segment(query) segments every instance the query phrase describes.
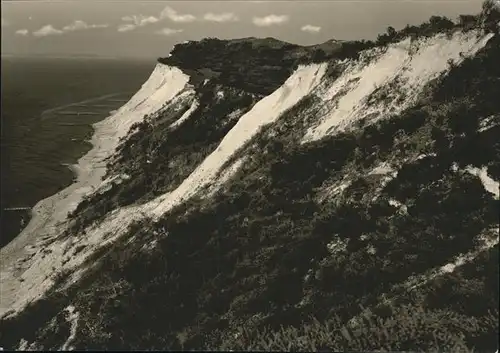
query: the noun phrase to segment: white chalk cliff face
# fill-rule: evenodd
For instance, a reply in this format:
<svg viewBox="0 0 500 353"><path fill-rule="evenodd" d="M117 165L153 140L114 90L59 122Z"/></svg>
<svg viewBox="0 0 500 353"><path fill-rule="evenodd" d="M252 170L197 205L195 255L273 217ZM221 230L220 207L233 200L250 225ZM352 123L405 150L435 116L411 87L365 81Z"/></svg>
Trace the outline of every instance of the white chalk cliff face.
<svg viewBox="0 0 500 353"><path fill-rule="evenodd" d="M451 65L458 65L467 58L473 58L494 36L477 30L458 32L450 36L439 34L429 38L414 40L407 39L386 47L367 50L356 60L350 59L334 63L342 69L340 75L333 78L327 74L330 63L326 62L299 66L277 90L261 99L248 111L240 116L235 124L220 141L218 145L175 189L150 200L115 209L98 222L87 227L81 236L66 238L59 236L68 226L67 213L74 210L83 197L91 195L119 175L102 180L105 173L105 160L114 154L122 139L126 139L132 125L142 121L147 114L154 121L159 113L168 109L176 110L182 104L189 102L188 107L169 127L173 133L190 119L201 103L195 97L195 87L189 83L190 77L179 68L158 64L149 78L129 102L105 120L95 125L96 131L92 141L93 149L78 162L78 181L59 193L36 204L32 221L15 240L0 250L1 263L0 316L13 318L30 304L41 298L51 289L61 274L68 275L65 287L77 283L89 268L88 259L100 249L119 240L134 222L148 218L158 220L168 216L172 209L196 197L209 198L230 181L252 156L245 154L245 148L267 127L278 123L286 113L308 98L314 103L305 110L316 114L307 117L308 125L299 133L303 145L311 144L355 127L360 120L366 125L383 120L414 105L432 80L447 74ZM467 167L468 173L478 178L486 190L498 200L498 182L487 175L487 169ZM386 184L397 175L397 166L384 162L366 175L381 175ZM340 184L331 185L320 197L321 201L341 194L350 184L346 175ZM67 310L71 315L71 336L63 347L68 348L76 335L79 315L78 307L70 306ZM407 206L397 199L388 201L402 213L407 213ZM498 243L498 236L496 241L486 240L484 247L491 247ZM386 92L384 99L374 100L380 92ZM375 249L370 247L370 253L375 254ZM449 265L460 266L463 262Z"/></svg>
<svg viewBox="0 0 500 353"><path fill-rule="evenodd" d="M226 162L257 133L261 127L271 123L278 119L283 112L292 107L301 99L308 95L321 81L326 69L326 64L312 65L305 67L299 67L293 75L277 90L257 103L248 113L241 116L236 124L223 139L215 151L209 155L189 177L172 193L160 198L158 206L153 209L151 216L157 217L162 215L176 205L186 200L208 185L213 184L217 175Z"/></svg>
<svg viewBox="0 0 500 353"><path fill-rule="evenodd" d="M41 201L34 207L32 220L19 236L0 251L1 262L0 311L1 315L12 310L17 310L32 300L39 297L51 286L54 274L67 268L63 263L65 258L71 257L71 241L57 241L56 237L64 230L68 213L72 211L84 197L100 187L105 171L105 159L113 154L121 138L125 138L132 124L142 121L146 115L156 112L186 88L189 78L177 68L157 64L150 77L130 100L111 116L95 125L96 130L92 139L93 149L79 160L77 167L77 182L57 194ZM94 238L97 247L104 245L101 238Z"/></svg>
<svg viewBox="0 0 500 353"><path fill-rule="evenodd" d="M95 179L103 177L102 162L112 153L133 123L139 122L145 115L155 113L187 87L188 77L178 69L158 64L151 76L138 92L121 108L115 114L96 126L98 138L94 137L94 149L89 153L93 156L91 162L79 163L79 170L88 172L78 177L83 180L82 186L76 188L77 183L54 197L54 204L61 212L52 212L42 211L42 217L36 217L16 240L1 250L2 254L14 254L14 247L18 248L14 256L19 257L20 239L30 238L41 230L40 223L44 221L43 228L47 230L47 221L55 228L45 241L51 244L44 246L45 252L38 248L28 251L28 257L22 264L5 262L2 272L2 301L1 314L18 310L33 300L43 295L46 290L50 288L57 273L76 269L98 248L106 245L120 236L132 222L145 217L158 217L196 193L203 188L212 184L224 163L254 135L258 132L260 127L278 119L281 113L290 108L309 93L320 83L326 68L326 64L301 67L274 93L258 102L251 111L244 115L222 141L219 146L175 191L143 205L139 205L117 210L101 223L88 230L84 240L52 240L63 229L54 227L60 222L64 222L66 214L76 207L77 203L94 188L100 187ZM71 256L73 250L82 245L86 248L76 256ZM36 210L46 207L47 199L36 206ZM193 109L189 109L181 120L186 120ZM90 182L88 175L94 176ZM87 154L85 161L89 159Z"/></svg>
<svg viewBox="0 0 500 353"><path fill-rule="evenodd" d="M318 125L313 127L309 128L304 138L304 142L317 140L336 131L341 131L357 121L367 117L373 122L390 114L398 113L415 103L426 84L446 71L450 68L450 63L458 64L466 58L472 56L486 44L493 34L483 35L477 31L471 31L467 33L457 32L450 38L443 34L428 38L412 41L408 39L385 48L366 51L365 56L370 59L351 62L346 62L343 75L332 83L324 82L321 88L321 98L325 103L325 107ZM383 100L373 104L369 104L369 98L376 90L385 90L389 95L387 102Z"/></svg>

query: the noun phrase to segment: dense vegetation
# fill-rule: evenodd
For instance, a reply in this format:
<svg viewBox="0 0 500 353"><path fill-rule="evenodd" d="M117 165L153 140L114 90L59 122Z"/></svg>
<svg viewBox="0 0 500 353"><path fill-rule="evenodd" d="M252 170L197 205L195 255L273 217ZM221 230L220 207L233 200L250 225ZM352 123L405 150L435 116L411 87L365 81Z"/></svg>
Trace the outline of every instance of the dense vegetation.
<svg viewBox="0 0 500 353"><path fill-rule="evenodd" d="M107 190L82 201L70 216L74 221L67 232L76 234L90 224L101 219L111 210L137 202L146 202L157 196L173 190L215 149L226 134L236 123L241 115L247 112L259 98L255 95L209 81L196 89L195 97L184 101L178 110L172 108L163 110L132 127L128 138L122 142L118 149L118 157L108 163L108 175L127 175L126 180L112 182ZM194 101L199 103L187 120L175 127L171 125L185 113Z"/></svg>
<svg viewBox="0 0 500 353"><path fill-rule="evenodd" d="M432 81L416 106L374 124L308 144L297 143L317 108L313 97L307 97L260 133L239 153L252 156L232 181L211 199L193 199L175 209L158 222L146 220L134 225L124 237L95 255L93 268L79 284L64 292L52 291L47 298L34 304L19 317L4 322L0 342L3 347L16 347L21 337L45 349L59 348L70 333L63 308L72 303L80 313L78 333L73 344L77 349L182 349L265 350L408 350L468 352L473 349L492 353L497 347L498 319L498 246L482 249L483 240L498 227L499 201L486 191L478 178L463 170L468 166L487 167L489 177L500 180L500 100L500 35L496 35L476 56L451 69L448 75ZM199 114L179 137L144 125L122 145L122 153L129 147L129 159L154 158L165 162L179 154L198 161L199 139L203 139L202 147L215 146L225 132L214 123L234 108L252 106L250 97L237 106L204 105L201 94ZM155 182L155 189L141 190L136 195L163 193L180 181L192 166L181 172L175 169L151 174ZM478 255L452 273L431 275L442 266L469 252ZM391 180L383 182L384 175L369 173L387 161L399 171ZM139 167L121 160L115 167L140 179ZM221 114L202 114L203 109L221 109ZM329 190L343 183L346 189L335 194ZM145 151L132 149L132 145L146 145ZM449 27L445 20L434 25Z"/></svg>
<svg viewBox="0 0 500 353"><path fill-rule="evenodd" d="M244 40L227 41L214 38L208 38L198 42L190 42L183 44L177 44L168 58L160 58L158 62L178 67L189 73L191 77L196 78L200 76L206 77L208 72L210 77L215 81L252 93L268 95L277 89L291 74L299 50L302 51L302 47L272 39L272 44L255 45L256 40L251 38Z"/></svg>

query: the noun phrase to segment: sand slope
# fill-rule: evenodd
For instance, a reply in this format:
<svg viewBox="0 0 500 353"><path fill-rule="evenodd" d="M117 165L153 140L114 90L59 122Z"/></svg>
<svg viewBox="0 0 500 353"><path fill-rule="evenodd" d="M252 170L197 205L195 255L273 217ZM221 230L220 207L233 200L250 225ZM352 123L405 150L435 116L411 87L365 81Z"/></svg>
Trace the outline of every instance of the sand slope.
<svg viewBox="0 0 500 353"><path fill-rule="evenodd" d="M320 89L322 98L326 104L316 125L309 128L303 139L303 143L318 140L325 136L344 129L354 122L367 117L374 121L402 111L413 104L422 92L426 84L433 79L446 72L450 67L449 62L460 63L464 58L474 56L477 51L484 47L493 34L484 35L479 31L472 31L465 33L458 31L451 37L441 34L433 37L419 39L412 42L408 39L391 45L386 48L377 48L363 53L360 60L345 63L346 68L341 76L332 82L325 82ZM377 90L379 94L371 105L368 100Z"/></svg>
<svg viewBox="0 0 500 353"><path fill-rule="evenodd" d="M149 78L135 95L113 115L94 125L95 131L91 141L93 149L80 159L75 167L78 173L76 182L60 192L37 203L33 209L33 217L22 233L0 251L0 316L12 309L17 310L29 299L37 296L48 286L53 268L59 269L64 255L64 244L53 242L56 236L63 230L67 214L75 208L84 196L89 194L101 184L105 171L105 159L113 154L121 138L127 135L131 125L142 120L146 114L150 114L177 95L186 85L189 78L178 69L158 64Z"/></svg>
<svg viewBox="0 0 500 353"><path fill-rule="evenodd" d="M93 142L95 147L79 164L82 171L77 183L60 193L41 202L37 207L39 214L15 242L2 250L9 258L2 267L2 298L0 316L10 310L14 313L19 311L28 303L41 297L53 284L55 275L66 270L74 271L71 278L74 282L85 269L82 265L87 258L99 248L114 241L123 234L132 222L147 217L159 217L172 208L213 184L217 184L217 176L226 162L253 136L259 132L261 127L274 121L286 110L290 108L311 92L321 81L326 69L326 64L300 67L277 91L261 100L247 113L240 118L238 122L223 139L220 144L177 189L145 204L126 207L113 211L100 223L88 229L85 236L71 239L57 240L45 246L39 243L34 249L38 252L22 265L20 270L16 271L14 264L15 259L26 258L27 254L22 251L23 246L33 243L34 236L47 229L53 238L62 228L56 229L56 223L65 220L67 212L75 207L83 195L100 185L100 179L104 173L102 159L110 155L118 142L119 137L124 136L133 122L138 121L143 116L161 108L164 102L172 98L186 86L188 79L177 69L158 67L149 80L130 102L99 126ZM76 246L86 246L77 256L73 256ZM230 173L234 173L241 164L237 163Z"/></svg>
<svg viewBox="0 0 500 353"><path fill-rule="evenodd" d="M471 31L467 33L458 32L450 38L440 35L412 43L408 40L392 45L388 48L368 51L363 54L366 60L347 61L343 75L332 81L324 77L328 64L316 64L299 67L280 88L255 104L251 110L242 116L222 140L217 148L173 191L144 204L120 208L112 212L101 222L87 229L85 236L62 240L53 239L62 229L68 211L74 209L82 197L101 185L101 178L104 174L104 159L112 154L119 142L120 137L124 137L133 123L142 120L145 114L150 114L164 108L166 102L175 108L179 103L174 98L182 92L190 79L178 69L159 65L138 93L123 107L108 119L96 125L96 132L92 141L94 148L78 162L79 176L77 182L60 193L40 202L34 209L35 216L22 234L6 247L0 250L1 263L0 316L9 310L19 311L27 303L41 297L53 284L53 276L65 270L74 271L70 278L74 282L86 269L81 264L99 248L114 241L124 233L132 222L148 217L159 218L176 206L205 190L216 190L226 178L222 168L264 126L274 122L286 111L311 93L321 97L323 109L317 117L317 124L304 133L303 143L320 139L367 116L374 120L384 118L389 112L398 112L412 104L429 81L448 70L448 61L460 62L464 57L472 56L488 42L492 35L485 36L478 32ZM376 89L389 87L390 100L368 104L368 99ZM234 174L244 161L244 156L227 169L227 179ZM193 102L191 107L172 127L185 121L196 108L197 103ZM50 244L36 243L46 233ZM76 246L85 246L76 257L74 253ZM495 186L488 180L484 185L491 189ZM15 265L18 258L23 264ZM474 171L479 177L485 174ZM389 172L382 169L376 172Z"/></svg>

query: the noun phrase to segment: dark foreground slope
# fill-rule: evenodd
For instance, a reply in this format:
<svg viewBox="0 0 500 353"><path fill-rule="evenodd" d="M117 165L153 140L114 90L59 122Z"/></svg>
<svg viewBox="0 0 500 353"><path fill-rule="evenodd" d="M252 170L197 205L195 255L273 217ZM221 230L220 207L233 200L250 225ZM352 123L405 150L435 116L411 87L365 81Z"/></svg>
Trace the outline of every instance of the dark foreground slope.
<svg viewBox="0 0 500 353"><path fill-rule="evenodd" d="M385 120L309 144L297 143L304 132L302 113L314 114L314 102L307 98L270 125L240 152L254 156L219 194L210 199L193 199L156 223L145 219L117 242L95 255L95 266L80 283L62 291L55 290L15 318L2 321L1 346L16 347L22 337L39 348L58 349L73 332L65 308L72 304L79 313L79 323L72 344L76 349L193 349L316 350L465 351L494 352L497 347L498 321L498 245L488 247L484 243L498 236L499 202L484 187L479 178L466 171L468 167L487 168L489 178L500 180L500 100L500 37L497 33L479 53L430 83L417 105ZM127 172L141 179L138 164L152 145L166 150L152 159L167 155L176 149L187 160L203 158L187 130L175 144L168 136L156 135L144 125L142 133L132 134L135 143L124 142L121 158L113 168L127 168ZM397 175L380 189L380 177L367 173L387 161L400 162ZM175 169L169 173L152 171L153 180L163 193L184 177ZM313 195L327 191L324 187L347 177L352 180L341 194L318 203ZM209 119L196 135L207 147L222 137ZM136 201L156 191L140 189L136 193L124 192L124 204ZM442 265L455 262L464 253L470 261L451 272L439 271ZM239 98L251 93L228 84ZM248 97L238 108L248 109L254 102ZM103 200L99 198L87 201L88 210ZM117 195L131 184L117 185ZM201 109L215 109L213 102ZM201 121L212 114L200 114Z"/></svg>

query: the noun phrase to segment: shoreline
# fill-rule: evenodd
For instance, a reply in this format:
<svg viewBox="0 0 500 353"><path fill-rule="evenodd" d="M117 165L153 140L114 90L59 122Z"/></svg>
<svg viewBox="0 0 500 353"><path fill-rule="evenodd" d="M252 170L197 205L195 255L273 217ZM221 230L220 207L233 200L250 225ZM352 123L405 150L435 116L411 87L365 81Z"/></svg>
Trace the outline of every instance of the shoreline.
<svg viewBox="0 0 500 353"><path fill-rule="evenodd" d="M16 314L28 304L42 297L53 284L50 277L65 269L63 258L69 255L71 245L85 239L72 239L60 241L58 237L67 228L68 214L74 210L84 197L93 193L103 182L106 171L106 159L114 154L121 138L127 135L132 124L144 119L144 116L160 109L161 105L173 98L188 82L188 77L183 75L179 70L159 63L146 81L132 97L112 114L92 125L94 132L90 141L93 147L72 166L76 173L76 181L59 192L36 203L32 210L30 222L14 239L0 250L0 320Z"/></svg>
<svg viewBox="0 0 500 353"><path fill-rule="evenodd" d="M21 277L24 272L30 269L33 259L51 244L55 242L61 233L66 229L68 213L74 210L84 197L94 191L101 183L106 170L106 158L114 154L117 146L119 130L113 123L113 119L126 104L113 113L102 120L90 125L94 131L89 142L93 145L91 150L78 159L77 163L68 166L74 171L75 181L59 192L37 202L31 211L30 220L24 229L6 245L0 249L0 283L0 321L10 314L15 309L11 305L17 301L18 292L21 288L16 283L22 282Z"/></svg>
<svg viewBox="0 0 500 353"><path fill-rule="evenodd" d="M115 149L107 150L103 140L114 135L112 129L107 122L113 115L109 115L101 121L91 125L94 132L90 141L93 147L86 154L79 158L77 163L67 166L73 171L76 180L61 191L37 202L32 209L29 222L21 232L0 250L0 267L2 288L6 279L6 270L33 253L33 247L42 247L58 236L62 225L66 223L68 213L74 209L84 196L98 186L102 181L101 179L105 172L104 154L112 154ZM5 300L3 291L1 289L2 295L1 301ZM18 272L22 268L17 268Z"/></svg>
<svg viewBox="0 0 500 353"><path fill-rule="evenodd" d="M7 234L3 234L7 239L7 243L3 243L4 239L2 239L1 249L5 247L21 235L31 221L34 216L33 212L39 203L40 202L53 196L68 188L78 180L78 167L80 159L90 152L94 147L92 140L94 135L96 134L96 125L106 120L116 113L120 108L119 106L117 109L106 112L99 113L101 116L100 120L93 123L90 122L84 125L90 129L90 138L75 138L70 140L76 141L81 145L79 153L74 155L74 163L60 162L60 166L66 167L71 173L70 175L61 176L59 184L59 190L54 194L39 195L43 197L30 202L27 206L32 208L23 216L25 222L24 226L20 226L17 232L8 232ZM63 109L68 106L71 106L79 104L83 102L90 102L121 94L122 93L115 93L73 103L46 110L40 113L40 119L45 121L47 112L51 112ZM2 215L5 213L2 209Z"/></svg>
<svg viewBox="0 0 500 353"><path fill-rule="evenodd" d="M61 162L60 166L65 166L70 173L58 176L59 183L55 185L59 188L49 193L41 193L38 198L33 198L27 203L20 203L24 206L30 207L30 211L25 211L22 216L12 216L8 214L2 209L2 217L5 217L2 227L2 238L0 244L0 249L2 249L15 239L20 236L33 217L33 210L39 202L52 196L67 188L77 181L78 175L77 168L80 159L92 150L93 146L92 142L92 138L96 132L95 125L109 118L117 112L124 104L119 107L116 103L107 111L99 111L95 113L100 117L92 122L82 123L90 131L89 136L72 138L71 141L77 141L80 146L78 152L72 156L72 162ZM48 119L57 119L57 117L47 115L52 114L70 107L97 102L118 96L121 96L126 93L131 97L134 92L120 92L110 93L89 98L58 106L43 110L38 114L41 122ZM24 219L24 223L20 223L20 218Z"/></svg>

